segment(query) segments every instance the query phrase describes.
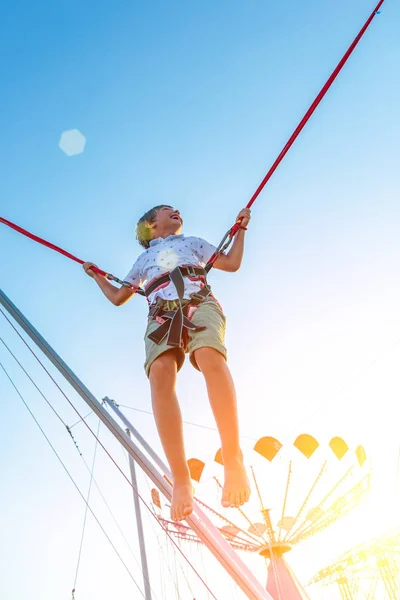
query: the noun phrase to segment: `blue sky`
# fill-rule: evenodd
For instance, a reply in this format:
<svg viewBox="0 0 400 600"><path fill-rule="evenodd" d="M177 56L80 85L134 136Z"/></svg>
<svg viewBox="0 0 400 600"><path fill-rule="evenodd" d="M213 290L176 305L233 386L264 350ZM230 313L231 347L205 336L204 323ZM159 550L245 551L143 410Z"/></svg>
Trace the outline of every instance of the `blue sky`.
<svg viewBox="0 0 400 600"><path fill-rule="evenodd" d="M136 221L150 206L164 202L179 207L185 221L185 231L217 243L250 197L293 130L374 6L371 2L261 1L113 3L14 3L1 18L0 215L123 278L140 251L133 234ZM367 448L384 485L391 489L399 439L395 417L398 400L399 319L399 150L399 5L387 1L322 104L254 207L243 266L238 274L211 273L210 281L227 314L229 361L237 384L243 434L256 439L262 435L275 435L290 444L296 432L307 430L324 440L337 433ZM2 227L0 231L1 287L96 394L114 396L123 404L149 411L150 400L142 365L146 307L139 297L117 310L106 301L78 265ZM7 532L2 550L2 569L16 576L2 579L4 594L14 599L68 597L84 508L4 377L0 378L2 436L0 444L4 467L0 505ZM0 360L9 368L84 489L88 474L81 471L69 439L11 361L4 348L0 348ZM186 420L214 426L199 375L185 365L178 387ZM82 566L82 597L102 600L115 583L111 576L94 585L90 535ZM188 453L210 458L219 443L214 433L188 428ZM68 158L57 145L62 131L78 128L88 140L83 154ZM23 357L44 387L49 385L3 321L0 334ZM114 500L124 519L130 518L130 494L116 478ZM133 413L143 434L159 449L152 418L144 413ZM79 426L78 439L90 456L94 443ZM76 421L59 396L53 399L69 424ZM299 576L306 578L314 566L304 565L299 557ZM315 540L315 568L325 545ZM51 563L55 577L46 577L42 564ZM114 477L104 459L103 473ZM25 531L24 545L15 532ZM361 528L354 516L355 537ZM115 563L115 577L124 577ZM32 556L44 558L33 565Z"/></svg>

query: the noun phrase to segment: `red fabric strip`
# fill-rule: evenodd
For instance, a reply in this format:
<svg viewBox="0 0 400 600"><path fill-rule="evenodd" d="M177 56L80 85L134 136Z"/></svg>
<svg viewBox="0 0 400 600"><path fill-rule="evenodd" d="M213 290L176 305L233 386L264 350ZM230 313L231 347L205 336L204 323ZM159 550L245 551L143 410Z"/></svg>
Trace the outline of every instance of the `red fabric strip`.
<svg viewBox="0 0 400 600"><path fill-rule="evenodd" d="M380 0L376 7L360 31L331 75L325 84L293 133L277 158L247 204L247 208L250 208L261 192L293 144L304 127L327 92L342 69L374 18L385 0Z"/></svg>
<svg viewBox="0 0 400 600"><path fill-rule="evenodd" d="M322 100L347 61L381 7L385 0L380 0L379 2L352 43L311 105L285 145L281 152L256 190L245 208L250 208L274 173L291 147ZM233 225L229 232L230 239L234 237L240 227L241 219ZM217 251L211 258L207 266L209 270L219 255Z"/></svg>
<svg viewBox="0 0 400 600"><path fill-rule="evenodd" d="M41 244L49 248L58 252L80 264L86 262L82 260L73 255L59 247L35 235L13 223L1 217L0 218L0 222L31 239L36 242ZM108 275L106 272L98 268L93 267L94 271L104 276Z"/></svg>

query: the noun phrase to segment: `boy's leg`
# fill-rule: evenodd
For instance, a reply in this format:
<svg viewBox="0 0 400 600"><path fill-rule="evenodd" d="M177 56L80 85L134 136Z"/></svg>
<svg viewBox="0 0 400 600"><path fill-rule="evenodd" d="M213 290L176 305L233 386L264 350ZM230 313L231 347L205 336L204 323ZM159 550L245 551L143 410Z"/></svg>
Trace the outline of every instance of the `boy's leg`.
<svg viewBox="0 0 400 600"><path fill-rule="evenodd" d="M187 463L184 449L183 430L181 413L175 389L177 370L176 356L173 349L160 355L151 365L149 373L153 410L158 431L164 451L173 475L173 495L171 505L171 516L173 520L182 520L193 511L193 491L190 474Z"/></svg>
<svg viewBox="0 0 400 600"><path fill-rule="evenodd" d="M233 380L225 359L220 352L210 347L202 347L194 351L194 358L205 378L208 394L217 425L220 434L225 475L225 480L222 497L222 506L239 506L248 501L250 494L250 486L243 462L243 457L239 441L239 434L236 395Z"/></svg>

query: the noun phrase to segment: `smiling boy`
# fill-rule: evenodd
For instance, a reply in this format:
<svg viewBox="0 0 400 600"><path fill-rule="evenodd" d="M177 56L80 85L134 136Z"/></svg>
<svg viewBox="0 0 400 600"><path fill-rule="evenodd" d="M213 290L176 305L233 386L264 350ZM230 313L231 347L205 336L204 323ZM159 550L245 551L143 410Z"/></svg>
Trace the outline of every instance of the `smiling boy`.
<svg viewBox="0 0 400 600"><path fill-rule="evenodd" d="M153 411L158 431L173 477L173 491L171 505L171 518L178 521L185 518L193 511L193 488L185 454L181 413L175 389L177 373L181 368L187 352L191 362L204 376L210 403L220 435L225 478L222 495L222 506L241 506L249 499L250 489L240 446L235 387L226 361L225 334L225 317L219 304L212 294L206 280L205 267L216 248L201 238L184 236L182 232L183 221L179 211L170 206L160 205L147 212L138 222L136 232L138 241L146 249L138 258L125 279L132 287L115 287L106 278L92 270L93 263L87 262L83 265L85 272L94 279L106 297L117 307L123 304L143 286L150 308L145 340L146 359L145 370L150 382ZM245 231L250 220L250 209L243 209L237 217L242 221L228 253L219 255L213 266L218 269L234 273L239 269L243 256Z"/></svg>

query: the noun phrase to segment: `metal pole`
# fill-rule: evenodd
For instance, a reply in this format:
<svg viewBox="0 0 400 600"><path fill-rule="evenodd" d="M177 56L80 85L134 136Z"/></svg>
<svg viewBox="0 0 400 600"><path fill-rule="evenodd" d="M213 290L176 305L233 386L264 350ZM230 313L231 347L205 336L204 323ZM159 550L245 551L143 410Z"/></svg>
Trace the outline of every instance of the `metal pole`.
<svg viewBox="0 0 400 600"><path fill-rule="evenodd" d="M168 466L157 454L146 441L141 435L128 418L122 412L119 407L115 400L111 399L106 395L102 400L113 410L125 426L134 436L140 443L149 455L165 475L172 481L172 474Z"/></svg>
<svg viewBox="0 0 400 600"><path fill-rule="evenodd" d="M136 519L140 551L145 595L145 600L152 600L149 573L143 527L140 504L138 496L135 492L138 488L136 473L135 463L131 455L129 453L129 461L133 491L133 498L134 502ZM131 433L127 427L126 432L129 438Z"/></svg>
<svg viewBox="0 0 400 600"><path fill-rule="evenodd" d="M100 419L166 498L170 501L172 493L171 485L167 482L138 447L129 437L61 358L4 293L0 289L0 302L13 318L41 350ZM186 519L188 523L198 536L250 600L272 600L271 596L267 593L248 567L243 563L229 544L196 503L193 513Z"/></svg>

